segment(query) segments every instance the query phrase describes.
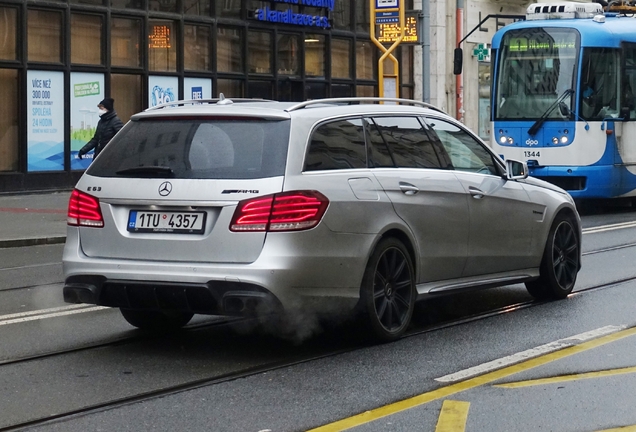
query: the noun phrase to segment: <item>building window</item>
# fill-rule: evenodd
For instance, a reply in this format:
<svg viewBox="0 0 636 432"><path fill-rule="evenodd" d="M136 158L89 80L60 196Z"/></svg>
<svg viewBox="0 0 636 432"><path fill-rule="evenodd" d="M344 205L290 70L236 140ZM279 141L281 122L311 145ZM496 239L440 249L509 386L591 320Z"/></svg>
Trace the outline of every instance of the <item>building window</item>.
<svg viewBox="0 0 636 432"><path fill-rule="evenodd" d="M17 24L17 10L13 8L0 8L0 23L2 23L0 33L0 60L16 60L17 56L16 42Z"/></svg>
<svg viewBox="0 0 636 432"><path fill-rule="evenodd" d="M177 8L178 4L177 0L148 0L148 10L152 12L157 11L155 12L159 12L178 13L179 12Z"/></svg>
<svg viewBox="0 0 636 432"><path fill-rule="evenodd" d="M334 9L331 13L333 21L333 28L339 30L351 30L351 3L347 1L336 1L334 7Z"/></svg>
<svg viewBox="0 0 636 432"><path fill-rule="evenodd" d="M129 120L132 115L141 111L145 107L142 107L142 81L140 75L122 74L111 74L111 94L114 101L114 108L117 113L119 118L125 123Z"/></svg>
<svg viewBox="0 0 636 432"><path fill-rule="evenodd" d="M78 14L71 14L71 62L78 64L86 64L99 65L103 64L101 52L103 28L102 16Z"/></svg>
<svg viewBox="0 0 636 432"><path fill-rule="evenodd" d="M351 78L350 57L351 59L351 41L346 39L336 39L332 39L331 60L331 74L332 78Z"/></svg>
<svg viewBox="0 0 636 432"><path fill-rule="evenodd" d="M206 26L184 25L184 66L186 70L191 70L206 71L210 69L210 49L209 45L210 35L210 28Z"/></svg>
<svg viewBox="0 0 636 432"><path fill-rule="evenodd" d="M149 43L148 56L149 70L153 71L174 72L177 68L177 43L176 34L174 30L176 26L173 21L165 20L151 20L148 25L149 31L148 39Z"/></svg>
<svg viewBox="0 0 636 432"><path fill-rule="evenodd" d="M210 16L210 0L184 0L184 14L187 15Z"/></svg>
<svg viewBox="0 0 636 432"><path fill-rule="evenodd" d="M316 35L308 34L305 39L305 71L307 76L316 77L321 77L325 76L325 35Z"/></svg>
<svg viewBox="0 0 636 432"><path fill-rule="evenodd" d="M219 27L217 37L217 68L218 72L233 72L242 73L243 71L242 39L240 30L238 29L223 27Z"/></svg>
<svg viewBox="0 0 636 432"><path fill-rule="evenodd" d="M19 158L18 145L18 109L19 105L18 92L18 75L17 70L9 69L0 69L0 96L3 102L0 106L0 171L17 171Z"/></svg>
<svg viewBox="0 0 636 432"><path fill-rule="evenodd" d="M61 63L62 59L61 55L62 51L62 15L60 12L37 10L29 10L27 30L28 38L28 61L56 63Z"/></svg>
<svg viewBox="0 0 636 432"><path fill-rule="evenodd" d="M369 3L365 1L355 1L355 8L356 30L359 31L369 33L370 31L370 12Z"/></svg>
<svg viewBox="0 0 636 432"><path fill-rule="evenodd" d="M69 0L69 3L74 4L89 5L93 5L102 6L103 4L103 0Z"/></svg>
<svg viewBox="0 0 636 432"><path fill-rule="evenodd" d="M295 76L299 75L299 60L300 56L299 51L299 42L298 44L299 37L295 35L288 35L282 34L277 36L277 69L279 74L284 75L290 75Z"/></svg>
<svg viewBox="0 0 636 432"><path fill-rule="evenodd" d="M272 36L270 32L250 31L248 33L248 51L250 54L248 60L248 69L250 73L257 73L272 74Z"/></svg>
<svg viewBox="0 0 636 432"><path fill-rule="evenodd" d="M273 93L274 85L272 81L266 81L250 80L248 86L248 90L247 97L253 98L268 99L273 99Z"/></svg>
<svg viewBox="0 0 636 432"><path fill-rule="evenodd" d="M217 89L218 93L223 93L224 96L228 98L240 98L244 97L244 91L243 93L244 83L242 80L222 79L217 79Z"/></svg>
<svg viewBox="0 0 636 432"><path fill-rule="evenodd" d="M220 18L226 18L241 19L241 0L215 0L216 16Z"/></svg>
<svg viewBox="0 0 636 432"><path fill-rule="evenodd" d="M374 86L363 85L359 85L357 86L356 87L356 96L361 97L373 97L377 96L376 87Z"/></svg>
<svg viewBox="0 0 636 432"><path fill-rule="evenodd" d="M145 0L110 0L111 7L115 9L145 9L145 4L146 4Z"/></svg>
<svg viewBox="0 0 636 432"><path fill-rule="evenodd" d="M374 79L374 63L375 59L373 54L374 50L371 41L358 41L356 44L356 77L359 79Z"/></svg>
<svg viewBox="0 0 636 432"><path fill-rule="evenodd" d="M140 53L141 37L141 20L137 19L111 18L111 62L112 66L129 67L141 67Z"/></svg>

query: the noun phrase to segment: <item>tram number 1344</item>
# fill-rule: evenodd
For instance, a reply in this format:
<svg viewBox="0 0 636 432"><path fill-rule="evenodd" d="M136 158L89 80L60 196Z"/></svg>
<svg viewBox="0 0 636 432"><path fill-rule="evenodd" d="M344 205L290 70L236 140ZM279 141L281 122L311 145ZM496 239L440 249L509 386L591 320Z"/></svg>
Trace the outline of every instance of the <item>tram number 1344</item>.
<svg viewBox="0 0 636 432"><path fill-rule="evenodd" d="M540 157L540 151L524 151L524 157Z"/></svg>

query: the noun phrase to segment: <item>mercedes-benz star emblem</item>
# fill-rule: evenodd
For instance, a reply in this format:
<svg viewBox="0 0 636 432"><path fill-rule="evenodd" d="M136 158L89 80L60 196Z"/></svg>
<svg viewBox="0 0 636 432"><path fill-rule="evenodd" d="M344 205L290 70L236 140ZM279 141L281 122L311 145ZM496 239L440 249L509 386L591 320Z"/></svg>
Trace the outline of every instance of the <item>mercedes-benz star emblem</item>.
<svg viewBox="0 0 636 432"><path fill-rule="evenodd" d="M159 187L158 191L161 197L162 196L166 196L170 194L172 190L172 185L170 182L166 181L159 186Z"/></svg>

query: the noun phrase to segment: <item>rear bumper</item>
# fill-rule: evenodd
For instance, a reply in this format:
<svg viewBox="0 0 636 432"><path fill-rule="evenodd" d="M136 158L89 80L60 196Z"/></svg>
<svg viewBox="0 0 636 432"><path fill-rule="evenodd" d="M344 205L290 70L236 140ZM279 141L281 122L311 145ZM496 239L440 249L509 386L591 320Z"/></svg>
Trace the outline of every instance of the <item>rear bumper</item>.
<svg viewBox="0 0 636 432"><path fill-rule="evenodd" d="M363 272L368 258L363 251L371 250L375 235L332 234L330 243L315 241L308 247L291 244L285 235L269 235L259 259L248 264L136 260L88 257L82 251L77 228L70 228L68 232L63 258L63 268L65 277L64 300L70 303L85 303L122 308L159 310L166 309L179 310L202 314L245 316L257 313L266 313L310 307L318 310L350 308L357 304Z"/></svg>
<svg viewBox="0 0 636 432"><path fill-rule="evenodd" d="M123 280L109 280L96 274L67 277L63 291L65 303L86 303L112 307L149 310L170 310L204 314L240 316L262 315L274 313L281 309L282 305L273 295L262 288L252 284L237 282L209 281L204 284L194 284L156 281L150 282Z"/></svg>

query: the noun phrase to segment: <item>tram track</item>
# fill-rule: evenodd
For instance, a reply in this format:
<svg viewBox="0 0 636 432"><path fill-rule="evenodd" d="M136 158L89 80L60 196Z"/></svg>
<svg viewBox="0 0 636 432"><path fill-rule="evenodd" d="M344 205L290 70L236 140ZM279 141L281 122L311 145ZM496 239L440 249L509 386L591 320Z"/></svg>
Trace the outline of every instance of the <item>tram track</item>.
<svg viewBox="0 0 636 432"><path fill-rule="evenodd" d="M363 341L343 348L333 349L326 349L317 354L313 354L290 360L275 361L226 373L192 380L132 395L97 403L10 425L0 427L0 432L15 431L46 424L61 421L83 415L105 411L123 406L167 396L199 388L236 380L297 365L340 355L351 352L369 346L370 341ZM434 332L453 327L475 322L497 316L546 304L547 302L535 300L511 304L472 315L411 330L403 337L407 338ZM27 362L122 345L148 340L148 334L144 333L134 336L63 350L17 359L0 361L0 368ZM578 296L635 281L636 275L592 286L573 292L570 296ZM221 320L210 323L202 323L189 327L186 331L197 331L230 324L234 322L246 322L247 320L235 319L233 320Z"/></svg>

